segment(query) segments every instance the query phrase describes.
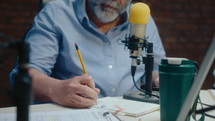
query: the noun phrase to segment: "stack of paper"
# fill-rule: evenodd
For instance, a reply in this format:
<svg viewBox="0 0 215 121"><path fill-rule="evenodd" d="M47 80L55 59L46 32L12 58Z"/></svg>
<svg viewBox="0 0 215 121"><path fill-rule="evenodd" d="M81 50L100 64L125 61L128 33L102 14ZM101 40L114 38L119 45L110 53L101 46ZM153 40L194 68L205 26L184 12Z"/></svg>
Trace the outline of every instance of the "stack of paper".
<svg viewBox="0 0 215 121"><path fill-rule="evenodd" d="M157 104L149 103L137 101L132 100L128 100L114 97L104 97L106 98L101 98L98 100L98 104L94 107L100 107L104 106L108 109L114 111L112 112L117 111L119 115L120 114L130 116L136 117L139 116L155 111L159 109L161 107Z"/></svg>

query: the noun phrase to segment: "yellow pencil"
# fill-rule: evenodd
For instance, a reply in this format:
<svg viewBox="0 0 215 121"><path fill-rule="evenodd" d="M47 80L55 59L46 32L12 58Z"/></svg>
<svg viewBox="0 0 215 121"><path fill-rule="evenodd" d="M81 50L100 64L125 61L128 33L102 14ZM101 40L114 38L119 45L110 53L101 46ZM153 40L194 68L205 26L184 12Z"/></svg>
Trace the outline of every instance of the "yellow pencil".
<svg viewBox="0 0 215 121"><path fill-rule="evenodd" d="M84 74L88 74L88 73L86 69L86 67L83 60L81 53L77 44L78 43L74 43L76 48L77 52L78 55L83 69L84 73Z"/></svg>

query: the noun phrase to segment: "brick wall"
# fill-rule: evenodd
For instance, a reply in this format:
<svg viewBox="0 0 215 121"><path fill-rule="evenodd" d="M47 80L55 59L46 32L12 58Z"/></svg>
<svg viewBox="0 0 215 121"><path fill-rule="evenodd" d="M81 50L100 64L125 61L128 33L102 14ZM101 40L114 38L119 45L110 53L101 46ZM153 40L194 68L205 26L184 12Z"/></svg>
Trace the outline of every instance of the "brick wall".
<svg viewBox="0 0 215 121"><path fill-rule="evenodd" d="M173 0L152 0L147 3L150 5L152 14L158 26L162 40L168 56L173 57L184 57L199 62L200 65L203 58L212 40L213 36L215 36L215 13L214 15L215 7L215 0ZM212 75L213 69L215 69L215 62L214 62L205 82L203 86L204 89L211 88L214 82L215 84L215 79Z"/></svg>
<svg viewBox="0 0 215 121"><path fill-rule="evenodd" d="M198 61L200 64L212 39L213 35L215 35L215 13L214 15L215 7L215 0L142 0L148 3L151 9L152 14L159 29L162 40L165 48L167 52L167 56L176 57L183 57L197 61ZM39 0L0 0L0 36L3 34L14 37L18 40L22 38L27 30L31 25L34 17L38 11L39 6ZM16 51L9 49L0 49L0 60L5 60L0 63L0 107L10 106L14 104L8 96L7 96L10 88L8 79L8 75L15 62ZM213 83L215 79L211 76L212 70L206 80L203 86L204 89L211 88ZM0 37L0 42L4 42L9 40ZM215 64L214 63L212 68L215 68Z"/></svg>
<svg viewBox="0 0 215 121"><path fill-rule="evenodd" d="M25 33L31 26L34 17L38 11L39 1L37 0L0 0L0 42L5 42L10 40L8 39L14 38L17 40L21 40ZM16 52L14 48L14 50L10 49L0 49L0 107L10 106L14 104L13 103L11 99L10 99L8 95L10 94L10 88L8 75L14 65L17 53ZM11 36L9 37L3 37L5 36Z"/></svg>

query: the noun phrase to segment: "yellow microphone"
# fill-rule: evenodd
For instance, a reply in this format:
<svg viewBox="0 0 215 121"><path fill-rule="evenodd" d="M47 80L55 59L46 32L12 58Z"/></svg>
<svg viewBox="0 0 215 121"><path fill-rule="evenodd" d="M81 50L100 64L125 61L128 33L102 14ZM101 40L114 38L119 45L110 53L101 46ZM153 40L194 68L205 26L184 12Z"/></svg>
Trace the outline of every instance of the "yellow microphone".
<svg viewBox="0 0 215 121"><path fill-rule="evenodd" d="M129 18L130 26L130 37L137 38L133 40L138 43L139 43L135 49L131 50L130 51L130 56L132 59L132 66L136 66L137 65L136 58L140 57L142 53L143 49L143 44L140 44L144 42L144 39L146 31L146 25L148 24L150 17L150 9L148 5L144 3L140 2L136 2L138 3L133 4L130 9L130 14ZM132 39L129 41L133 41Z"/></svg>
<svg viewBox="0 0 215 121"><path fill-rule="evenodd" d="M146 36L145 37L146 31L146 27L149 22L150 18L150 9L148 5L144 3L140 2L137 2L132 5L130 9L130 14L129 18L130 26L130 33L128 38L126 35L126 40L121 42L125 43L125 45L130 51L130 58L132 59L131 68L131 73L134 84L135 87L142 92L146 93L145 94L137 93L136 92L132 93L128 93L124 95L123 94L123 98L128 99L132 99L141 101L158 103L159 101L158 99L151 96L153 95L156 97L158 96L153 94L152 95L152 75L154 60L153 48L153 44L152 42L148 42ZM145 64L145 84L140 86L140 88L136 85L134 77L135 75L137 65L141 65L139 64L141 63ZM143 51L146 55L142 55Z"/></svg>

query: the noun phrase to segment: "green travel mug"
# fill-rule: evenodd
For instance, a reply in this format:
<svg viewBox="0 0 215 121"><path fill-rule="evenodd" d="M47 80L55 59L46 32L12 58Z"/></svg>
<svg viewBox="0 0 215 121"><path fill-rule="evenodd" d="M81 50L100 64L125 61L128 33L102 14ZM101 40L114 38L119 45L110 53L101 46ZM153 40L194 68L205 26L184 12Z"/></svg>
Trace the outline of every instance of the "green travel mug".
<svg viewBox="0 0 215 121"><path fill-rule="evenodd" d="M192 86L195 76L197 73L197 63L194 61L183 58L167 58L161 60L161 64L159 66L159 75L160 81L159 85L160 95L160 115L161 121L176 121L177 118L184 102L189 91ZM189 105L191 110L192 106L190 105ZM187 119L190 120L190 118Z"/></svg>

